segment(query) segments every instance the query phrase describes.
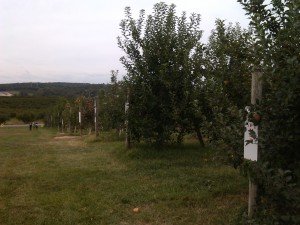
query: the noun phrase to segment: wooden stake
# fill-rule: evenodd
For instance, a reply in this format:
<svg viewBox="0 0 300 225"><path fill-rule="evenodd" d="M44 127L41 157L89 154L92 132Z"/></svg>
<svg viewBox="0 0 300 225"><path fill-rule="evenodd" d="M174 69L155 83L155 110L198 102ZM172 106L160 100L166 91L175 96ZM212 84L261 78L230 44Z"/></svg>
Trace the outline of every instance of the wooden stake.
<svg viewBox="0 0 300 225"><path fill-rule="evenodd" d="M130 93L128 88L127 96L127 100L125 104L125 114L126 118L125 122L126 136L125 145L127 149L131 148L130 134L129 125L128 115L129 109L129 95Z"/></svg>
<svg viewBox="0 0 300 225"><path fill-rule="evenodd" d="M58 112L58 120L57 125L58 123L57 129L59 133L60 131L60 114Z"/></svg>
<svg viewBox="0 0 300 225"><path fill-rule="evenodd" d="M98 101L98 96L96 96L94 100L94 115L95 131L95 136L97 137L99 136L98 125L98 104L99 106Z"/></svg>
<svg viewBox="0 0 300 225"><path fill-rule="evenodd" d="M79 118L78 116L79 122L80 135L82 136L82 120L81 115L82 117L81 110L81 106L79 106L79 113L78 114Z"/></svg>
<svg viewBox="0 0 300 225"><path fill-rule="evenodd" d="M64 122L62 118L61 123L62 127L61 128L61 132L64 133Z"/></svg>
<svg viewBox="0 0 300 225"><path fill-rule="evenodd" d="M257 104L257 101L260 101L262 97L262 79L261 81L262 73L260 72L253 72L252 75L251 94L251 104L253 105ZM249 192L248 211L248 215L250 218L252 217L256 207L257 189L257 185L253 182L252 182L250 176L249 178Z"/></svg>
<svg viewBox="0 0 300 225"><path fill-rule="evenodd" d="M252 74L251 94L251 104L254 105L257 103L257 99L258 100L260 101L262 97L262 82L261 77L262 79L262 73L260 72L255 72L253 73Z"/></svg>
<svg viewBox="0 0 300 225"><path fill-rule="evenodd" d="M70 134L71 132L71 106L69 109L69 127L68 130Z"/></svg>

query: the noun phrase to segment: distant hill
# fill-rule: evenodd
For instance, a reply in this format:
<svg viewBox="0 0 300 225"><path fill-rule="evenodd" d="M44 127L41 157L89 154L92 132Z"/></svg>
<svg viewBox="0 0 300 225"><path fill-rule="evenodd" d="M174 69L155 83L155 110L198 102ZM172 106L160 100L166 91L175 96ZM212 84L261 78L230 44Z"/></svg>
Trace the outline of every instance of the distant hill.
<svg viewBox="0 0 300 225"><path fill-rule="evenodd" d="M99 90L108 88L108 84L100 84L78 83L70 83L56 82L54 83L18 83L4 84L0 84L0 92L8 92L14 94L15 96L28 97L26 96L45 97L63 97L72 98L76 97L80 95L91 96L95 95Z"/></svg>

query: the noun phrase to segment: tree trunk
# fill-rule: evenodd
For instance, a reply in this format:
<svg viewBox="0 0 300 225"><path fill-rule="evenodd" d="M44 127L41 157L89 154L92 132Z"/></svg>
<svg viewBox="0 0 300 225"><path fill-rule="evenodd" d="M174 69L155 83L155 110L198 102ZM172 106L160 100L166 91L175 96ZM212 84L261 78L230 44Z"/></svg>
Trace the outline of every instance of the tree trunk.
<svg viewBox="0 0 300 225"><path fill-rule="evenodd" d="M183 128L182 130L181 128L180 131L177 137L177 143L179 144L183 142L184 132Z"/></svg>
<svg viewBox="0 0 300 225"><path fill-rule="evenodd" d="M202 147L206 146L205 145L204 143L202 134L198 125L195 125L195 129L197 136L198 139L201 146Z"/></svg>

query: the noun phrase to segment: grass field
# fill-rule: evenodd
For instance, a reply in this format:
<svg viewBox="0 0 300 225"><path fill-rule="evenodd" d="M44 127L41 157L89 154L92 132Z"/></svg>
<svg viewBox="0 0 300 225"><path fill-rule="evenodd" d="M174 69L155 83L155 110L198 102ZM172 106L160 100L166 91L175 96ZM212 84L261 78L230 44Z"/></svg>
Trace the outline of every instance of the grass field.
<svg viewBox="0 0 300 225"><path fill-rule="evenodd" d="M124 149L123 142L97 142L78 137L70 139L66 138L55 138L55 131L44 129L35 130L31 132L24 128L0 128L0 225L14 224L31 225L39 224L56 225L96 224L119 225L169 225L222 224L226 225L235 224L237 216L247 205L247 181L235 170L224 164L214 151L210 149L199 149L196 144L188 144L181 147L157 150L140 146L128 151ZM134 212L133 208L139 208L138 212Z"/></svg>

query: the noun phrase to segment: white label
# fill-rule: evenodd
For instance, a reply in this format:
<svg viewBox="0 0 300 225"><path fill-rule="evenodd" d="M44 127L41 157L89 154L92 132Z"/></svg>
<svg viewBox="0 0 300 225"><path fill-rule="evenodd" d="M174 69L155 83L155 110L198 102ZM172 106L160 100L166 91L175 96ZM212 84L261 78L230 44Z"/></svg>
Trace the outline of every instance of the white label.
<svg viewBox="0 0 300 225"><path fill-rule="evenodd" d="M129 107L129 103L127 101L125 104L125 113L128 111Z"/></svg>
<svg viewBox="0 0 300 225"><path fill-rule="evenodd" d="M256 161L257 161L258 149L258 126L253 126L255 125L251 122L247 121L245 123L244 143L244 158L249 160Z"/></svg>
<svg viewBox="0 0 300 225"><path fill-rule="evenodd" d="M79 123L81 123L81 112L79 112Z"/></svg>

